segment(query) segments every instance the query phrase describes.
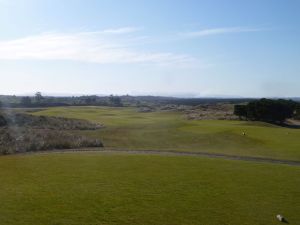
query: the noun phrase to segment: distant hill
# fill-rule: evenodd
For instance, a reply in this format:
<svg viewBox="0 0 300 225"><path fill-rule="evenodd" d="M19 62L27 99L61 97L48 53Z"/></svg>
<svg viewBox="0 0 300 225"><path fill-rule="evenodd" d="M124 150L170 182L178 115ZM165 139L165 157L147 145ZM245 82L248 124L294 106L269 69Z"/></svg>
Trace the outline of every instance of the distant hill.
<svg viewBox="0 0 300 225"><path fill-rule="evenodd" d="M290 98L295 101L300 102L300 97L293 97L295 98Z"/></svg>

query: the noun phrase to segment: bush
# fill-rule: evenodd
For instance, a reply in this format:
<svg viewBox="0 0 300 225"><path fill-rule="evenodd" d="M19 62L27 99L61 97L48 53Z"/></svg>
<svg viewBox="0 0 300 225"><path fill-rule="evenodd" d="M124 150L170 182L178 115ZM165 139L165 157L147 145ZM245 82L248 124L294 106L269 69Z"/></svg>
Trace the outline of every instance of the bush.
<svg viewBox="0 0 300 225"><path fill-rule="evenodd" d="M103 127L102 125L96 124L83 120L60 118L55 117L35 116L24 114L11 114L7 117L0 114L0 154L7 154L19 152L38 151L44 150L59 149L81 148L88 147L104 147L101 141L97 139L88 137L78 134L73 134L70 130L95 130Z"/></svg>
<svg viewBox="0 0 300 225"><path fill-rule="evenodd" d="M239 116L239 118L247 117L247 106L245 105L235 105L234 108L234 114L238 116Z"/></svg>
<svg viewBox="0 0 300 225"><path fill-rule="evenodd" d="M46 150L61 149L81 148L88 147L103 147L101 140L90 138L84 136L71 134L67 132L63 131L42 129L18 128L13 128L13 127L9 129L5 128L0 128L0 153L5 154L21 152L40 151Z"/></svg>
<svg viewBox="0 0 300 225"><path fill-rule="evenodd" d="M234 114L240 117L243 117L247 119L252 120L262 121L274 123L282 123L288 118L294 117L293 116L297 106L297 103L291 100L287 100L279 99L280 100L263 99L254 101L250 102L246 105L235 105Z"/></svg>
<svg viewBox="0 0 300 225"><path fill-rule="evenodd" d="M7 124L7 122L4 116L0 114L0 127L8 125Z"/></svg>
<svg viewBox="0 0 300 225"><path fill-rule="evenodd" d="M300 103L299 103L296 108L295 119L296 119L300 120Z"/></svg>
<svg viewBox="0 0 300 225"><path fill-rule="evenodd" d="M94 130L99 129L103 127L103 125L89 122L89 121L77 119L72 119L56 117L36 116L25 114L18 113L16 114L12 114L7 118L6 119L9 125L14 126L14 125L22 127L42 128L46 129L65 130Z"/></svg>

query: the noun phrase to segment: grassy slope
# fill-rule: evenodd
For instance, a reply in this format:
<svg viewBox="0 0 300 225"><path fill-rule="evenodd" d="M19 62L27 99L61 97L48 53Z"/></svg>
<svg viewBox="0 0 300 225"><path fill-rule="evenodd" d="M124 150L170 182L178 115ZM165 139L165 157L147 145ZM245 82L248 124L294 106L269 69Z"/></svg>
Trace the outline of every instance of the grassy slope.
<svg viewBox="0 0 300 225"><path fill-rule="evenodd" d="M281 165L262 164L216 159L206 159L195 157L181 157L91 153L76 153L54 154L19 155L0 157L0 224L15 225L41 224L46 225L112 225L123 224L189 225L201 224L212 225L229 224L234 225L279 224L275 217L279 213L283 214L291 224L297 224L300 220L300 168Z"/></svg>
<svg viewBox="0 0 300 225"><path fill-rule="evenodd" d="M113 147L129 149L143 149L200 151L231 154L255 156L300 160L300 129L291 129L278 127L263 123L232 121L188 121L180 113L164 112L140 113L132 108L74 107L65 108L53 108L34 113L40 115L61 116L65 117L85 119L105 124L107 128L97 131L88 131L87 134L102 139L106 147ZM244 130L247 136L241 135Z"/></svg>
<svg viewBox="0 0 300 225"><path fill-rule="evenodd" d="M174 225L205 224L209 225L230 224L235 225L278 224L275 218L276 214L284 214L291 224L296 224L300 219L300 190L300 168L289 166L193 157L184 157L149 155L136 155L92 153L74 153L58 154L19 155L0 157L0 224L11 225L41 224L46 225L90 225L139 224ZM220 152L224 153L275 157L282 158L299 159L299 131L260 124L234 121L187 121L178 113L138 113L132 108L87 108L52 108L37 114L82 118L103 123L108 127L100 131L89 131L89 135L103 137L104 144L111 147L185 150ZM248 133L246 137L241 135L242 130Z"/></svg>

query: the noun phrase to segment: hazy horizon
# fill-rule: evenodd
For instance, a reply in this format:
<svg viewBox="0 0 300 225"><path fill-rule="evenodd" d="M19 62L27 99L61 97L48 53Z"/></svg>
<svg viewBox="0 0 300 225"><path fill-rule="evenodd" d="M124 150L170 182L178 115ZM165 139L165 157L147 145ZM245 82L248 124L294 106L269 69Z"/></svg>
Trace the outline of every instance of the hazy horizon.
<svg viewBox="0 0 300 225"><path fill-rule="evenodd" d="M107 94L99 93L55 93L41 92L43 96L48 97L72 97L91 96L106 97L111 95L116 96L122 96L141 97L145 96L158 97L182 98L190 99L195 98L201 98L224 99L252 99L250 98L257 99L261 98L280 99L280 98L287 99L300 99L300 96L246 96L242 96L220 95L208 95L204 96L204 95L201 96L196 94L190 93L184 93L176 94L168 93L170 94L158 93L138 93L128 94L130 93L123 94L119 94L111 93ZM21 93L13 94L15 93L8 94L4 94L0 93L0 96L18 96L20 97L25 96L34 97L37 92L31 92L29 93Z"/></svg>
<svg viewBox="0 0 300 225"><path fill-rule="evenodd" d="M92 0L88 1L76 0L71 2L66 0L0 0L0 24L1 28L0 39L0 94L27 95L39 91L56 95L110 95L144 95L186 97L296 97L300 96L300 63L300 16L298 12L300 1L285 1L275 2L270 0L243 2L232 0L226 3L220 0L158 1L129 0L125 1Z"/></svg>

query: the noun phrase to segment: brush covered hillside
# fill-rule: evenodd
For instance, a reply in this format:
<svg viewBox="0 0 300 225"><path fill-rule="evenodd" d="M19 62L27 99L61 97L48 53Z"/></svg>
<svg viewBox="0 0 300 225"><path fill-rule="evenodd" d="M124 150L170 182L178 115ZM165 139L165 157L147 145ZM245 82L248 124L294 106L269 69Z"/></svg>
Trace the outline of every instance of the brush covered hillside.
<svg viewBox="0 0 300 225"><path fill-rule="evenodd" d="M42 150L63 149L89 147L102 147L102 143L99 139L91 138L82 135L71 133L77 130L96 130L102 128L102 125L78 119L69 119L56 117L34 116L22 113L13 112L9 110L3 110L0 115L0 153L5 154Z"/></svg>

